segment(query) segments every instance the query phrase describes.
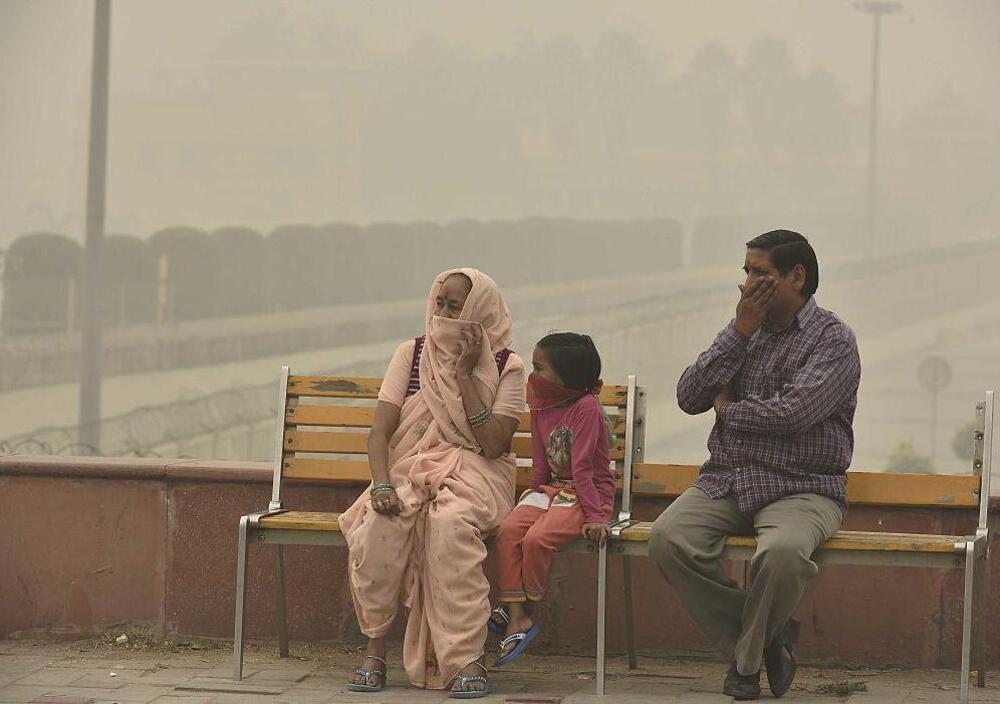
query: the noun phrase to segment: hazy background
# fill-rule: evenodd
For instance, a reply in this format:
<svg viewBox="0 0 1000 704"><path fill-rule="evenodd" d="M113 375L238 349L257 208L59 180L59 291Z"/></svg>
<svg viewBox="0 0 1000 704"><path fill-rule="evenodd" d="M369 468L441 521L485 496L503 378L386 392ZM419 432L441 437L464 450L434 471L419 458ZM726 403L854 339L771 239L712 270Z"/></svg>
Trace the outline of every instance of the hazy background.
<svg viewBox="0 0 1000 704"><path fill-rule="evenodd" d="M239 223L265 229L288 222L485 218L557 215L588 217L682 216L740 207L826 209L852 204L863 184L872 20L844 1L653 2L294 2L232 0L159 2L134 0L113 7L107 231L146 232L181 222L207 228ZM0 6L0 121L5 167L0 175L0 245L27 230L53 227L76 237L83 229L92 3L5 0ZM884 157L894 197L923 199L933 176L911 173L905 152L917 135L941 130L964 142L997 132L1000 3L989 0L911 0L903 13L885 18L883 37Z"/></svg>
<svg viewBox="0 0 1000 704"><path fill-rule="evenodd" d="M775 226L798 229L814 240L824 274L818 302L839 312L859 332L865 368L858 424L857 468L967 471L950 444L984 388L999 383L1000 313L994 314L994 264L1000 264L998 176L1000 172L1000 4L991 0L904 0L904 11L883 19L878 236L869 238L864 215L871 71L871 17L838 0L697 2L325 2L117 0L112 15L107 232L128 235L136 275L110 293L105 413L126 427L103 451L252 458L267 456L270 385L279 361L292 360L298 369L378 373L396 341L420 332L420 300L437 268L464 252L503 285L519 323L518 351L529 357L534 335L555 327L600 333L609 383L636 371L651 392L651 458L689 463L702 459L708 421L682 418L672 400L677 375L732 314L745 240ZM72 432L37 429L71 427L76 419L74 292L77 254L58 237L11 255L16 240L40 231L83 242L93 3L80 1L6 0L0 4L0 255L5 257L1 362L8 370L0 396L0 433L17 451L73 449ZM934 432L930 394L918 381L916 367L930 355L946 360L953 377L940 396ZM207 305L236 290L260 293L253 305ZM252 337L278 325L290 326L285 345ZM294 299L288 291L308 279L318 294ZM315 266L279 268L286 252ZM200 268L183 263L206 242ZM252 268L238 257L253 248L261 253ZM185 290L196 302L184 313ZM228 343L198 347L208 337ZM169 258L170 277L156 267Z"/></svg>

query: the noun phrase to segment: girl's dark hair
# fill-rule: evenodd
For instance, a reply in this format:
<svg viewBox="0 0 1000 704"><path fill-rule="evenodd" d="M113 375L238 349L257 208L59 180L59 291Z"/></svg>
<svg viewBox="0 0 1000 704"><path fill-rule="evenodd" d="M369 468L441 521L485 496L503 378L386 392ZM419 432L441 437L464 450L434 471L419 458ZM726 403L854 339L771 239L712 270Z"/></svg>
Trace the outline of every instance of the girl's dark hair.
<svg viewBox="0 0 1000 704"><path fill-rule="evenodd" d="M601 373L601 361L598 351L589 335L565 332L549 334L538 341L537 347L545 350L552 365L567 388L585 390L590 388L599 380Z"/></svg>

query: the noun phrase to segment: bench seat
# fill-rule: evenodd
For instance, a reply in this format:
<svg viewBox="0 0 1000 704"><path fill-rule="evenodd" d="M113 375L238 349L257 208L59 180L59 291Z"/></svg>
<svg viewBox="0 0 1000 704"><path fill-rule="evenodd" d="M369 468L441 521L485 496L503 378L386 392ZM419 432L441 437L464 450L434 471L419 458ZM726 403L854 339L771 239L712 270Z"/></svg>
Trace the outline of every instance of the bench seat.
<svg viewBox="0 0 1000 704"><path fill-rule="evenodd" d="M282 513L262 517L258 523L262 528L271 529L300 530L330 532L342 532L338 521L340 513L331 512L287 511Z"/></svg>
<svg viewBox="0 0 1000 704"><path fill-rule="evenodd" d="M280 544L346 545L338 520L340 513L330 512L286 511L281 513L261 516L254 524L258 542ZM562 552L587 553L598 552L595 544L582 537L562 547Z"/></svg>
<svg viewBox="0 0 1000 704"><path fill-rule="evenodd" d="M951 553L964 551L967 536L859 531L850 531L842 530L834 534L820 549L835 550L867 550L917 552L944 552ZM642 522L622 531L620 537L621 541L647 543L653 523ZM756 547L756 540L748 536L733 536L726 540L727 546L740 547Z"/></svg>
<svg viewBox="0 0 1000 704"><path fill-rule="evenodd" d="M966 542L972 538L965 536L861 531L846 531L839 531L819 548L819 552L836 551L895 553L937 553L950 556L964 554ZM262 517L258 524L260 528L271 530L286 530L342 533L338 520L340 514L335 512L287 511ZM617 540L623 544L623 552L646 553L652 522L640 522L622 531ZM727 551L744 553L756 549L756 539L746 536L732 536L726 540Z"/></svg>
<svg viewBox="0 0 1000 704"><path fill-rule="evenodd" d="M812 558L819 563L913 567L935 566L945 568L962 566L967 546L975 541L975 536L943 535L840 530L816 550ZM642 522L625 529L610 546L610 552L629 555L647 556L649 536L652 523ZM757 542L752 536L731 536L726 541L723 557L736 560L749 560L756 550Z"/></svg>

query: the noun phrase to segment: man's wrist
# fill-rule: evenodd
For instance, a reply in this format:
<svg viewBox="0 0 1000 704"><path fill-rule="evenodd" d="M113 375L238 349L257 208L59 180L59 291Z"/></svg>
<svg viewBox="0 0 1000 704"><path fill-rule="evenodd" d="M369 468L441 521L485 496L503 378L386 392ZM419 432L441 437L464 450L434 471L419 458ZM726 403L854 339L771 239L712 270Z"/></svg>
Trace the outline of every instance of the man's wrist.
<svg viewBox="0 0 1000 704"><path fill-rule="evenodd" d="M723 329L720 342L724 351L728 352L741 351L746 349L749 344L752 335L747 335L745 330L738 329L736 320L734 319Z"/></svg>

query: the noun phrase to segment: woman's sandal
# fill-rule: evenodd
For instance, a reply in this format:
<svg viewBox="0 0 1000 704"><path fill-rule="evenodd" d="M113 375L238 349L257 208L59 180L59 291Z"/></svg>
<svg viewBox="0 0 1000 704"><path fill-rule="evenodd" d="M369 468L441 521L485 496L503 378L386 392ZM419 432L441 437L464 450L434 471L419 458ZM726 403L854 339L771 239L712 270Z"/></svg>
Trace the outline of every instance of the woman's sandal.
<svg viewBox="0 0 1000 704"><path fill-rule="evenodd" d="M471 663L483 669L483 675L468 675L460 674L456 675L452 682L453 687L455 682L459 683L461 689L452 689L449 693L449 698L464 699L484 698L492 693L492 684L488 676L488 671L486 667L478 662ZM468 684L472 682L480 682L484 683L484 689L480 690L468 690Z"/></svg>
<svg viewBox="0 0 1000 704"><path fill-rule="evenodd" d="M494 664L494 666L502 666L512 661L522 654L540 632L540 628L537 624L533 624L527 631L516 633L501 640L500 645L501 656ZM509 652L504 655L504 649L513 642L518 644Z"/></svg>
<svg viewBox="0 0 1000 704"><path fill-rule="evenodd" d="M493 611L487 623L488 630L493 634L502 636L505 633L507 625L509 622L509 614L504 605L500 603Z"/></svg>
<svg viewBox="0 0 1000 704"><path fill-rule="evenodd" d="M386 682L387 664L383 658L372 655L366 655L365 660L373 659L382 663L382 670L358 668L354 670L354 674L364 676L364 684L351 682L347 684L347 690L355 692L379 692L383 690ZM371 682L374 677L378 677L380 682L376 685L372 685Z"/></svg>

